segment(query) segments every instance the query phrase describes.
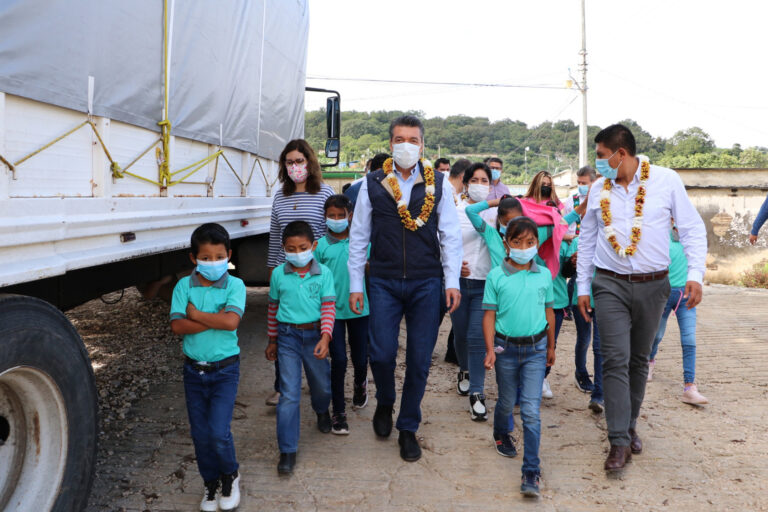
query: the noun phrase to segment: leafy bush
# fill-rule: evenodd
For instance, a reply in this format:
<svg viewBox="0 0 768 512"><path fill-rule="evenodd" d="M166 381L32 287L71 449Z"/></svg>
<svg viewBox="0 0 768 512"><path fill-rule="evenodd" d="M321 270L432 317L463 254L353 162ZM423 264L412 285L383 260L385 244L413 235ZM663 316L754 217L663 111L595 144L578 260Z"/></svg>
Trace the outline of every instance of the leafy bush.
<svg viewBox="0 0 768 512"><path fill-rule="evenodd" d="M750 270L744 271L741 276L740 283L743 286L753 288L761 288L768 289L768 262L762 262L757 264Z"/></svg>

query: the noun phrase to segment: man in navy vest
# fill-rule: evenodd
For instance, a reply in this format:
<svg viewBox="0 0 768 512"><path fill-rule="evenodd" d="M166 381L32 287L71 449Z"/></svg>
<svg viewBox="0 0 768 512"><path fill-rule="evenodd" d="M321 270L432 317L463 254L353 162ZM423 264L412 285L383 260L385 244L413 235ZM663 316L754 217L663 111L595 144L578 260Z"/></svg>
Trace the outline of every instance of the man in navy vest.
<svg viewBox="0 0 768 512"><path fill-rule="evenodd" d="M388 437L392 429L392 415L395 402L395 371L401 318L405 315L407 334L406 369L397 424L401 457L408 462L420 459L421 451L415 435L421 421L420 403L423 397L440 320L443 277L445 284L446 307L453 313L460 302L459 277L463 254L460 229L451 184L440 174L422 164L424 128L420 120L413 116L401 116L391 123L389 131L393 159L385 162L382 169L368 174L362 183L356 203L350 234L349 262L351 310L359 314L363 305L363 286L367 249L370 242L369 297L370 303L370 364L376 387L377 406L373 420L374 432L381 437Z"/></svg>

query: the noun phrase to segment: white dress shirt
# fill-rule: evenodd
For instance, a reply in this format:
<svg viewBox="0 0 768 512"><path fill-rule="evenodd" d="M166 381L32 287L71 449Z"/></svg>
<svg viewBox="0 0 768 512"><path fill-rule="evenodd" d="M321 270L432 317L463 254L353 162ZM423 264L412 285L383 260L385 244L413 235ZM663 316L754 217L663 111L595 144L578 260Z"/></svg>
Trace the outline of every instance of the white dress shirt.
<svg viewBox="0 0 768 512"><path fill-rule="evenodd" d="M462 247L461 230L454 200L454 188L447 179L443 179L441 199L435 207L432 214L437 214L437 227L441 248L441 258L446 289L454 288L459 290L459 279L462 261ZM350 281L350 293L362 292L367 251L372 229L372 208L367 186L369 181L365 179L362 183L356 203L350 230L349 256L348 265ZM419 168L418 163L406 180L393 164L394 174L398 182L404 202L409 203L411 194ZM393 201L392 207L396 208Z"/></svg>
<svg viewBox="0 0 768 512"><path fill-rule="evenodd" d="M562 213L563 217L564 217L575 209L573 195L569 195L563 203L563 208ZM569 235L576 235L576 229L577 223L575 222L570 224L567 233ZM579 205L583 204L587 197L588 196L579 195Z"/></svg>
<svg viewBox="0 0 768 512"><path fill-rule="evenodd" d="M474 227L465 213L465 210L469 203L462 199L457 208L461 228L463 252L463 261L467 261L471 273L465 279L480 280L485 280L491 269L491 262L489 250L483 238Z"/></svg>
<svg viewBox="0 0 768 512"><path fill-rule="evenodd" d="M605 178L601 177L592 186L586 213L581 223L579 246L577 283L579 296L589 294L595 268L602 268L621 274L651 273L668 269L670 263L669 250L671 224L670 217L674 218L688 263L688 280L702 283L707 251L706 229L700 216L688 197L681 179L672 169L651 165L647 183L640 242L634 256L620 257L605 238L600 202ZM625 248L630 245L630 236L635 214L635 199L640 183L641 164L637 170L627 190L614 182L610 195L612 222L618 243ZM647 157L638 154L639 161L647 161Z"/></svg>

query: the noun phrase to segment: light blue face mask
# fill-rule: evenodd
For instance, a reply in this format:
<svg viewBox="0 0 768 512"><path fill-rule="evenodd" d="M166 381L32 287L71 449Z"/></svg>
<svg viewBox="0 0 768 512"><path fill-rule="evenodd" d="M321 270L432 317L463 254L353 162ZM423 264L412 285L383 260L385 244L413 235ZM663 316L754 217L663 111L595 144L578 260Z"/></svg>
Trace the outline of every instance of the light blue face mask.
<svg viewBox="0 0 768 512"><path fill-rule="evenodd" d="M578 192L580 196L585 196L588 194L590 187L589 185L579 185L578 188Z"/></svg>
<svg viewBox="0 0 768 512"><path fill-rule="evenodd" d="M349 222L347 218L341 219L334 219L326 218L326 224L329 230L335 233L340 233L344 231L348 228Z"/></svg>
<svg viewBox="0 0 768 512"><path fill-rule="evenodd" d="M596 169L598 173L599 173L607 179L616 179L618 172L618 167L614 169L609 165L608 161L616 154L617 150L610 157L603 159L596 159L595 164ZM619 166L622 164L620 162Z"/></svg>
<svg viewBox="0 0 768 512"><path fill-rule="evenodd" d="M505 224L504 226L503 224L499 226L499 231L502 236L506 235L507 228Z"/></svg>
<svg viewBox="0 0 768 512"><path fill-rule="evenodd" d="M491 169L492 176L492 180L495 181L500 179L501 175L501 170L495 169Z"/></svg>
<svg viewBox="0 0 768 512"><path fill-rule="evenodd" d="M216 282L228 271L228 262L227 258L222 260L212 261L198 261L196 269L199 274L209 281Z"/></svg>
<svg viewBox="0 0 768 512"><path fill-rule="evenodd" d="M313 258L313 253L311 249L306 251L297 253L290 253L286 252L286 261L294 267L299 268L306 266Z"/></svg>
<svg viewBox="0 0 768 512"><path fill-rule="evenodd" d="M527 249L521 249L509 248L509 256L512 260L521 265L526 264L534 258L538 252L538 246L534 246Z"/></svg>

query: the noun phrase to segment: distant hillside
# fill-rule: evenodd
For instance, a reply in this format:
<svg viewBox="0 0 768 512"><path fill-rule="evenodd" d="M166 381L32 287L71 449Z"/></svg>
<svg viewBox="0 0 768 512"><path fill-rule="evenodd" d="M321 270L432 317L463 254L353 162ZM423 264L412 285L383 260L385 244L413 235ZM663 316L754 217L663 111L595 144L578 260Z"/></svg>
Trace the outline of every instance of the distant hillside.
<svg viewBox="0 0 768 512"><path fill-rule="evenodd" d="M433 161L439 155L452 160L464 156L476 161L488 156L499 156L504 162L505 182L526 182L525 146L529 148L527 155L528 176L546 168L552 172L578 166L578 126L570 120L547 122L531 127L522 122L507 119L492 123L485 117L454 116L426 118L421 112L382 111L370 112L342 111L341 158L343 162L365 161L379 151L389 152L388 126L391 120L405 113L416 115L424 121L426 156ZM631 128L638 142L638 152L649 156L652 162L672 167L717 167L721 168L744 167L768 167L768 148L743 148L737 144L728 149L717 148L709 135L698 127L681 130L669 139L654 136L642 129L634 120L620 121ZM305 112L305 137L321 156L325 144L326 130L324 109ZM594 149L591 142L601 127L589 125L590 161L594 162Z"/></svg>

